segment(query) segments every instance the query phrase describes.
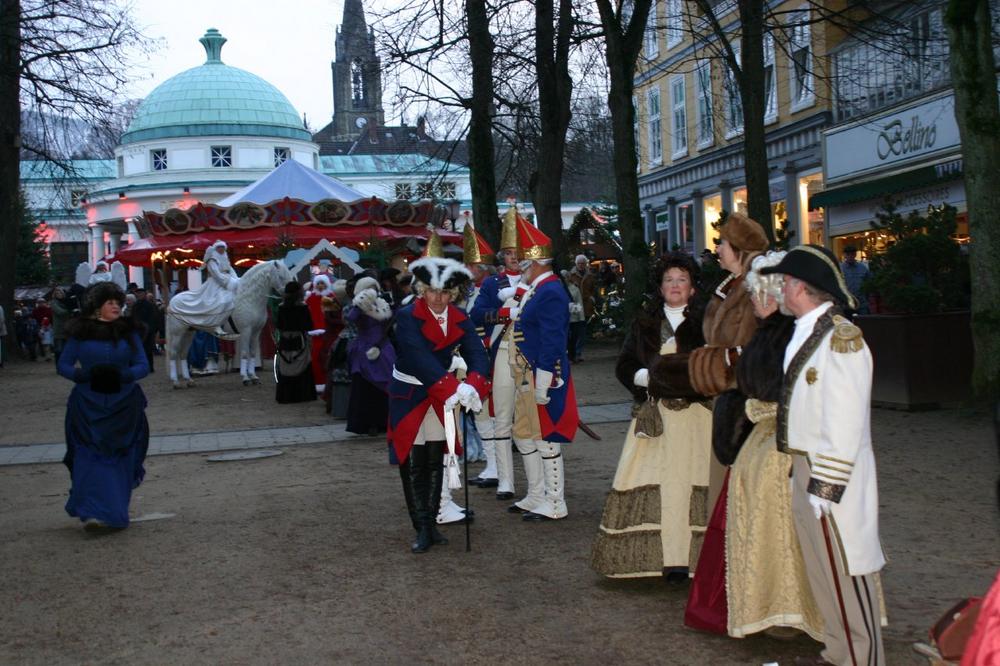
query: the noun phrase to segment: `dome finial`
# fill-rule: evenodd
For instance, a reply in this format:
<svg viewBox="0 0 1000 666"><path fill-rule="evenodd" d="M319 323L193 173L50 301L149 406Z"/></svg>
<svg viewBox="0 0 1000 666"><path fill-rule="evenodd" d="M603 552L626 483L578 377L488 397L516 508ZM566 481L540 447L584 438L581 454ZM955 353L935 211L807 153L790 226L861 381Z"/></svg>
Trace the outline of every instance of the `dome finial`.
<svg viewBox="0 0 1000 666"><path fill-rule="evenodd" d="M207 57L206 64L222 64L220 56L222 47L227 41L216 28L209 28L204 35L199 41L204 46Z"/></svg>

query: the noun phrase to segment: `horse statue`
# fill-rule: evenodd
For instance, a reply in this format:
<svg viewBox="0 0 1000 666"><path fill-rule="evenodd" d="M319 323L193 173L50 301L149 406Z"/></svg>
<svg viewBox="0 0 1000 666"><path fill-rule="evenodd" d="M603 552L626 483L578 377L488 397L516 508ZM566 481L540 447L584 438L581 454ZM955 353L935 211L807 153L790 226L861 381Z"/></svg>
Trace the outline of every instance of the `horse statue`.
<svg viewBox="0 0 1000 666"><path fill-rule="evenodd" d="M238 334L237 350L240 361L240 370L244 386L261 383L256 373L256 363L259 356L259 338L267 319L267 298L273 292L282 293L286 284L294 279L288 267L281 261L274 260L256 264L242 276L233 299L233 308L229 316ZM172 313L168 305L166 316L166 347L170 379L175 389L182 387L178 377L178 365L181 381L188 387L195 386L188 367L187 356L195 329ZM211 334L215 329L205 328Z"/></svg>

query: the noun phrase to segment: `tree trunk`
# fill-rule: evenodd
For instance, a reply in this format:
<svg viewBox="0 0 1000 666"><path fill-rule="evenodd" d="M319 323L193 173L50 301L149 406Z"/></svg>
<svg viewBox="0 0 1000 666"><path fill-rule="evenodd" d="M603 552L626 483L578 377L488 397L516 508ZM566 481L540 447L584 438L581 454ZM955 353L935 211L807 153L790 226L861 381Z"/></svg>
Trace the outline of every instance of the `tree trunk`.
<svg viewBox="0 0 1000 666"><path fill-rule="evenodd" d="M637 168L637 149L634 132L635 114L633 102L635 64L641 47L644 29L651 5L651 0L635 0L631 20L625 34L609 0L596 0L600 14L606 43L606 56L610 80L608 102L612 119L612 133L614 144L614 169L620 233L622 238L626 296L625 300L626 318L630 319L641 305L648 281L650 254L645 239L645 226L640 209Z"/></svg>
<svg viewBox="0 0 1000 666"><path fill-rule="evenodd" d="M769 167L767 158L764 121L765 109L764 32L765 12L763 0L752 0L739 3L739 8L742 34L741 41L741 75L738 80L743 113L744 135L744 169L747 191L748 216L761 224L769 240L773 245L775 238L771 209L769 182ZM786 196L794 196L790 191Z"/></svg>
<svg viewBox="0 0 1000 666"><path fill-rule="evenodd" d="M569 74L569 42L573 26L571 0L560 0L558 22L554 13L553 0L537 0L535 4L535 57L539 99L540 133L536 176L533 180L532 196L539 228L553 240L553 255L559 263L565 259L566 241L562 232L561 206L562 180L567 131L571 117L572 80Z"/></svg>
<svg viewBox="0 0 1000 666"><path fill-rule="evenodd" d="M997 75L991 40L991 19L988 0L949 0L945 17L950 47L950 65L955 101L955 115L961 139L969 223L972 296L972 330L975 353L973 384L977 396L994 400L1000 398L1000 256L1000 224L996 215L1000 207L1000 171L995 164L1000 151L1000 104L997 92Z"/></svg>
<svg viewBox="0 0 1000 666"><path fill-rule="evenodd" d="M489 20L485 0L466 0L466 11L470 57L472 68L472 95L469 101L470 121L468 136L469 164L474 219L477 230L495 250L499 250L499 219L498 215L494 165L494 146L492 130L493 100L493 79L492 75L495 43L490 32Z"/></svg>
<svg viewBox="0 0 1000 666"><path fill-rule="evenodd" d="M19 172L20 120L21 112L19 91L20 57L20 0L0 0L0 304L3 308L10 330L13 320L12 311L17 252L17 242L21 211L19 204Z"/></svg>

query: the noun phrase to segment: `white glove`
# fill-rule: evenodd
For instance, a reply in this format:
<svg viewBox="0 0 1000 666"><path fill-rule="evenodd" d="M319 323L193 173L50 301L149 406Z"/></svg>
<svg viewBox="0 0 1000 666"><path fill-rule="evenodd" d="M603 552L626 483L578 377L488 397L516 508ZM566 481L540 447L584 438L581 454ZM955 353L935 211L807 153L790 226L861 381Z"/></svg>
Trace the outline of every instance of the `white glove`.
<svg viewBox="0 0 1000 666"><path fill-rule="evenodd" d="M474 387L466 383L461 383L456 390L456 394L461 405L470 411L477 412L482 409L482 404L477 391Z"/></svg>
<svg viewBox="0 0 1000 666"><path fill-rule="evenodd" d="M459 395L457 391L445 401L444 406L445 417L447 418L447 414L453 410L458 405L459 401Z"/></svg>
<svg viewBox="0 0 1000 666"><path fill-rule="evenodd" d="M320 336L326 333L325 329L315 329L308 331L308 336L312 337Z"/></svg>
<svg viewBox="0 0 1000 666"><path fill-rule="evenodd" d="M379 348L373 346L366 351L366 356L369 360L373 361L379 358L381 352Z"/></svg>
<svg viewBox="0 0 1000 666"><path fill-rule="evenodd" d="M550 399L547 395L553 379L553 373L545 370L537 370L535 373L535 402L539 405L544 405L549 403Z"/></svg>
<svg viewBox="0 0 1000 666"><path fill-rule="evenodd" d="M516 294L516 287L506 287L498 290L498 297L501 302L505 302Z"/></svg>
<svg viewBox="0 0 1000 666"><path fill-rule="evenodd" d="M824 514L829 515L832 509L832 504L831 500L825 499L809 493L808 498L809 502L812 507L817 520L821 519Z"/></svg>
<svg viewBox="0 0 1000 666"><path fill-rule="evenodd" d="M467 364L462 356L458 355L454 355L448 370L449 373L454 373L460 370L465 371L469 370Z"/></svg>
<svg viewBox="0 0 1000 666"><path fill-rule="evenodd" d="M648 388L649 382L649 374L648 369L642 368L635 372L633 380L634 385L638 387Z"/></svg>

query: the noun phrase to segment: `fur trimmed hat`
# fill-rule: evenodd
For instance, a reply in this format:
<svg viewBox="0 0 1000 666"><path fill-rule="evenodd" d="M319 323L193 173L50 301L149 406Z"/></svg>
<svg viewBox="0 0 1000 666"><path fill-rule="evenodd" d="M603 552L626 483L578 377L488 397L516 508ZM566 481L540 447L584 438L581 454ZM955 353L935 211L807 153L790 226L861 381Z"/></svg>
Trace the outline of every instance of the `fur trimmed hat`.
<svg viewBox="0 0 1000 666"><path fill-rule="evenodd" d="M762 252L768 249L769 241L760 224L754 220L740 213L730 213L719 232L721 239L726 240L735 250L749 252Z"/></svg>
<svg viewBox="0 0 1000 666"><path fill-rule="evenodd" d="M368 289L373 289L377 294L380 290L380 287L377 281L373 278L367 275L365 275L356 281L354 288L354 294L356 295Z"/></svg>
<svg viewBox="0 0 1000 666"><path fill-rule="evenodd" d="M450 289L461 286L472 278L471 274L464 265L452 259L431 257L424 257L410 264L409 269L414 276L415 280L433 289Z"/></svg>
<svg viewBox="0 0 1000 666"><path fill-rule="evenodd" d="M112 282L98 282L87 289L84 295L82 313L84 317L94 316L107 301L114 300L118 302L119 306L123 306L125 302L125 294L122 289Z"/></svg>

